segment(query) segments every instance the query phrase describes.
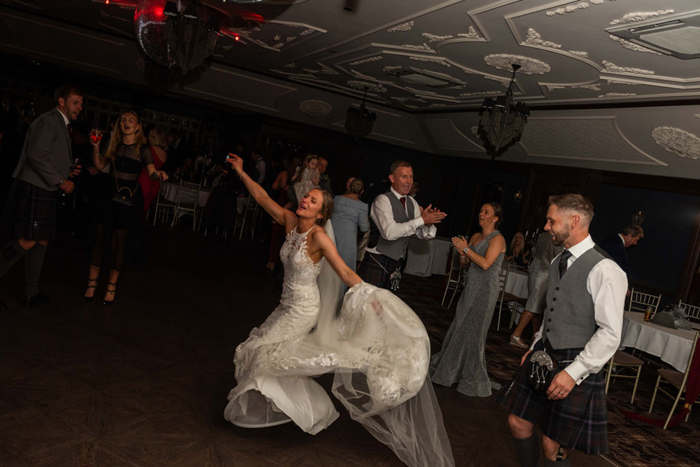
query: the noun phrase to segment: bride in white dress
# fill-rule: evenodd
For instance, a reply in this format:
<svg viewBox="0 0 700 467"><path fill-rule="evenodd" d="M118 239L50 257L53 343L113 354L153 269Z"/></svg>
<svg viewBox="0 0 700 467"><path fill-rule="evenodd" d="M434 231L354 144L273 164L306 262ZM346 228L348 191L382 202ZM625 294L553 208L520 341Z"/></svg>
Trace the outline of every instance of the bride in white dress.
<svg viewBox="0 0 700 467"><path fill-rule="evenodd" d="M286 228L287 238L281 252L281 259L285 267L285 276L280 304L261 326L252 330L247 340L237 347L234 359L237 385L229 394L224 416L235 425L248 428L268 427L291 421L310 434L316 434L330 425L339 416L327 393L311 376L335 372L332 390L354 419L364 425L375 438L389 446L409 466L455 466L439 407L427 375L430 353L428 336L420 320L408 306L390 292L365 283L341 259L334 245L332 230L327 222L333 211L332 196L323 190L313 189L301 199L296 214L279 206L244 172L240 157L231 154L228 161L256 200L275 220ZM337 311L341 290L339 278L349 287L341 309Z"/></svg>

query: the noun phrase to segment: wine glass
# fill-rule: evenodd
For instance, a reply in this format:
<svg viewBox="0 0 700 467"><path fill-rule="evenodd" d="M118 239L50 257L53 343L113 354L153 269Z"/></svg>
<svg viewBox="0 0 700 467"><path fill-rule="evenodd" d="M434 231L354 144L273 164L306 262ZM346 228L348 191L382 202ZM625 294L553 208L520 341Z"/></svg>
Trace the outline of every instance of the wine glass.
<svg viewBox="0 0 700 467"><path fill-rule="evenodd" d="M103 135L101 129L97 128L93 128L90 132L89 138L90 138L91 143L95 144L99 144L101 140Z"/></svg>

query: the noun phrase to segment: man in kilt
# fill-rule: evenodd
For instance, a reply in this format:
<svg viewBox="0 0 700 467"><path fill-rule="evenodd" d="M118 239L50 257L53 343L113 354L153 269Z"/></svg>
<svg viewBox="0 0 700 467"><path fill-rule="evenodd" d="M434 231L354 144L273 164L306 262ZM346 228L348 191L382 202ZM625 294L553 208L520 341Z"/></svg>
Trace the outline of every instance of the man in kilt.
<svg viewBox="0 0 700 467"><path fill-rule="evenodd" d="M14 239L0 251L0 278L21 258L25 256L25 290L24 307L30 307L47 302L49 298L39 293L38 283L48 242L56 237L57 229L56 221L60 191L69 194L74 190L74 183L68 178L79 174L79 168L73 168L69 122L75 121L82 110L83 97L77 87L65 85L56 90L57 107L37 118L29 127L18 164L13 174L13 182L9 192L0 227L0 234ZM0 297L0 311L8 307Z"/></svg>
<svg viewBox="0 0 700 467"><path fill-rule="evenodd" d="M436 234L436 224L446 217L446 214L430 206L424 209L409 195L413 182L413 172L411 164L405 161L397 161L392 164L389 179L392 187L386 193L378 195L371 206L371 216L379 234L378 238L371 239L363 260L358 270L358 274L364 281L379 287L389 288L391 275L400 270L407 250L409 239L413 234L422 239L433 239Z"/></svg>
<svg viewBox="0 0 700 467"><path fill-rule="evenodd" d="M591 202L579 194L550 196L545 230L551 234L554 243L563 245L564 249L551 263L543 323L530 349L522 358L520 370L498 399L510 412L508 422L515 440L516 451L522 466L539 466L540 451L535 431L535 424L542 430L545 466L569 466L568 449L575 449L590 454L608 453L607 414L603 367L619 347L621 337L627 280L626 275L593 241L588 232L594 214ZM536 391L527 379L530 373L528 363L531 352L544 350L558 362L557 371L550 384L541 391Z"/></svg>

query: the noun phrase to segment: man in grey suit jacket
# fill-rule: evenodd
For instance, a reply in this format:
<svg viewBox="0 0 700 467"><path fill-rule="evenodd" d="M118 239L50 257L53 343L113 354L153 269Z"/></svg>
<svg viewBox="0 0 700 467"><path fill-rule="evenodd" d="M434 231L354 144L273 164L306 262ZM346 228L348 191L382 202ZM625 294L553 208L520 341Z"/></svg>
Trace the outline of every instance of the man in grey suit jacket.
<svg viewBox="0 0 700 467"><path fill-rule="evenodd" d="M82 110L83 98L79 88L66 85L57 89L56 94L57 107L37 118L29 127L18 164L13 174L13 180L0 227L2 234L16 239L4 247L0 253L0 279L21 257L25 256L25 308L47 302L49 298L39 293L38 283L48 242L55 238L57 229L56 223L58 196L61 191L69 195L76 187L70 178L79 174L79 167L73 167L69 122L75 121ZM0 297L0 312L8 307Z"/></svg>

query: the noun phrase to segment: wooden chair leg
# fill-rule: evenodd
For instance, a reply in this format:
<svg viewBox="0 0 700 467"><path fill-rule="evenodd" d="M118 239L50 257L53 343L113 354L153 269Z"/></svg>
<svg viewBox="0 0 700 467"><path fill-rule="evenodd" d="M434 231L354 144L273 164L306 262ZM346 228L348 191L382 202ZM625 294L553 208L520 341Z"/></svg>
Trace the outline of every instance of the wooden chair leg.
<svg viewBox="0 0 700 467"><path fill-rule="evenodd" d="M649 411L647 412L651 413L652 411L655 400L660 382L661 378L660 374L657 378L657 382L656 383L655 388L650 405Z"/></svg>
<svg viewBox="0 0 700 467"><path fill-rule="evenodd" d="M637 373L631 399L630 404L633 404L637 389L639 380L640 380L641 371L642 367L637 367Z"/></svg>
<svg viewBox="0 0 700 467"><path fill-rule="evenodd" d="M607 371L606 378L605 390L605 394L607 395L610 382L612 373L614 356L612 357L608 363L606 371Z"/></svg>
<svg viewBox="0 0 700 467"><path fill-rule="evenodd" d="M681 397L683 391L679 390L678 394L674 401L674 403L663 427L664 431L667 427L670 421Z"/></svg>

